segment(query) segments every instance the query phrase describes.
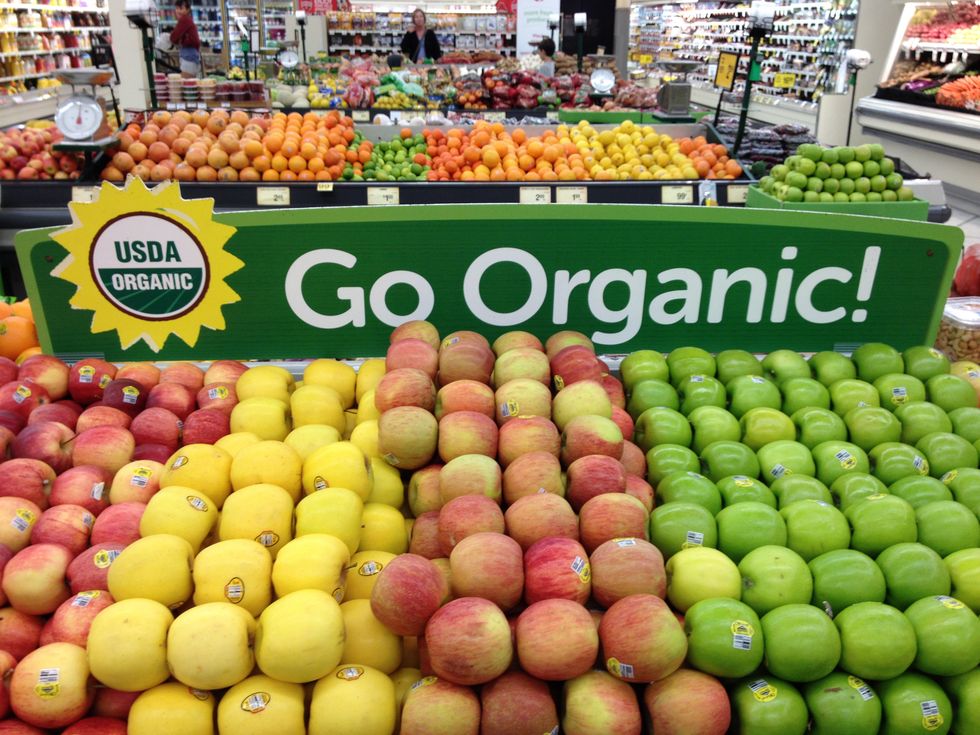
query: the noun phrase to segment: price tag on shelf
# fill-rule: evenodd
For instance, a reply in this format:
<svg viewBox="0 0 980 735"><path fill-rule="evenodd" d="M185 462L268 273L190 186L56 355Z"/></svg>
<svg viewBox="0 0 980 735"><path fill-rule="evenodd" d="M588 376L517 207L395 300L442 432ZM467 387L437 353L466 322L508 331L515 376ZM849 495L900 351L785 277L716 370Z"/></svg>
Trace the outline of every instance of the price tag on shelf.
<svg viewBox="0 0 980 735"><path fill-rule="evenodd" d="M171 111L179 109L180 106L176 103L171 102L167 102L165 106L166 109Z"/></svg>
<svg viewBox="0 0 980 735"><path fill-rule="evenodd" d="M390 110L388 113L389 118L395 123L400 122L402 118L402 112L398 110Z"/></svg>
<svg viewBox="0 0 980 735"><path fill-rule="evenodd" d="M777 88L788 89L794 87L796 82L796 74L784 72L775 74L773 86Z"/></svg>
<svg viewBox="0 0 980 735"><path fill-rule="evenodd" d="M587 187L581 186L558 186L555 191L555 202L559 204L583 204L588 203L588 191Z"/></svg>
<svg viewBox="0 0 980 735"><path fill-rule="evenodd" d="M354 122L370 122L370 110L352 110L352 118Z"/></svg>
<svg viewBox="0 0 980 735"><path fill-rule="evenodd" d="M692 186L674 185L667 185L662 187L662 195L661 200L663 204L694 204L694 194Z"/></svg>
<svg viewBox="0 0 980 735"><path fill-rule="evenodd" d="M316 187L317 192L331 192L334 190L334 186L333 182L319 182Z"/></svg>
<svg viewBox="0 0 980 735"><path fill-rule="evenodd" d="M227 101L224 101L220 102L220 107L225 108L229 108L231 107L231 103Z"/></svg>
<svg viewBox="0 0 980 735"><path fill-rule="evenodd" d="M727 188L727 198L728 204L744 204L747 199L748 185L729 185Z"/></svg>
<svg viewBox="0 0 980 735"><path fill-rule="evenodd" d="M493 122L503 122L506 116L504 112L498 111L486 111L483 116L486 121Z"/></svg>
<svg viewBox="0 0 980 735"><path fill-rule="evenodd" d="M520 188L519 197L520 204L551 204L551 189L548 187L533 187L525 186Z"/></svg>
<svg viewBox="0 0 980 735"><path fill-rule="evenodd" d="M649 54L639 54L638 60L640 64L651 64L653 61L653 56Z"/></svg>
<svg viewBox="0 0 980 735"><path fill-rule="evenodd" d="M546 112L546 119L550 121L557 121L560 119L558 110L550 110Z"/></svg>
<svg viewBox="0 0 980 735"><path fill-rule="evenodd" d="M207 109L207 104L204 102L197 102L196 105L197 109L201 109L203 110Z"/></svg>
<svg viewBox="0 0 980 735"><path fill-rule="evenodd" d="M71 201L78 203L90 203L94 201L98 198L99 187L95 186L73 186L71 192Z"/></svg>
<svg viewBox="0 0 980 735"><path fill-rule="evenodd" d="M290 189L287 187L259 187L256 191L256 201L258 206L275 206L288 207L290 204Z"/></svg>
<svg viewBox="0 0 980 735"><path fill-rule="evenodd" d="M399 191L397 187L376 187L372 186L367 189L367 205L399 205Z"/></svg>

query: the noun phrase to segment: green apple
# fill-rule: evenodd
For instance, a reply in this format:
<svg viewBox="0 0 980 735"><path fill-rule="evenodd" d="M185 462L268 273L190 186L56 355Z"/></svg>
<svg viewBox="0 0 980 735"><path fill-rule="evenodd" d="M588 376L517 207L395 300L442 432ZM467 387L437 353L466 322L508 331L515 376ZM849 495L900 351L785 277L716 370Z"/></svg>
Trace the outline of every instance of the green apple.
<svg viewBox="0 0 980 735"><path fill-rule="evenodd" d="M949 699L938 684L928 677L910 671L898 677L877 684L877 692L882 701L883 723L879 735L904 735L927 732L933 735L948 735L953 719L953 712Z"/></svg>
<svg viewBox="0 0 980 735"><path fill-rule="evenodd" d="M716 549L703 546L690 546L679 551L668 560L666 565L667 585L667 597L674 609L683 613L700 600L717 597L740 598L741 590L741 579L736 565L726 556Z"/></svg>
<svg viewBox="0 0 980 735"><path fill-rule="evenodd" d="M811 720L809 735L864 735L877 734L881 719L881 702L870 686L858 677L842 672L833 672L826 677L806 685L804 693Z"/></svg>
<svg viewBox="0 0 980 735"><path fill-rule="evenodd" d="M889 345L881 343L866 343L855 350L851 356L855 364L859 379L872 383L881 376L891 373L904 373L904 362L901 354Z"/></svg>
<svg viewBox="0 0 980 735"><path fill-rule="evenodd" d="M824 351L813 354L809 360L809 362L814 378L827 387L840 380L856 378L857 372L852 360L841 353L829 351Z"/></svg>
<svg viewBox="0 0 980 735"><path fill-rule="evenodd" d="M652 379L667 381L669 377L669 372L666 360L661 352L653 350L640 350L630 353L620 364L620 375L627 392L631 392L634 386L643 380Z"/></svg>
<svg viewBox="0 0 980 735"><path fill-rule="evenodd" d="M832 411L823 408L813 407L806 407L798 410L791 415L791 419L797 427L797 440L811 449L820 443L833 440L843 441L847 439L847 429L842 418Z"/></svg>
<svg viewBox="0 0 980 735"><path fill-rule="evenodd" d="M753 408L764 407L779 409L782 405L782 396L777 385L771 381L763 377L755 375L741 375L732 379L726 386L729 398L729 409L737 418L741 418L744 414Z"/></svg>
<svg viewBox="0 0 980 735"><path fill-rule="evenodd" d="M669 353L666 359L670 374L670 382L677 387L687 376L698 374L714 377L716 370L715 358L709 352L697 347L679 347Z"/></svg>
<svg viewBox="0 0 980 735"><path fill-rule="evenodd" d="M792 378L802 377L811 378L811 370L806 360L798 353L792 350L781 349L769 353L762 361L764 375L779 385Z"/></svg>
<svg viewBox="0 0 980 735"><path fill-rule="evenodd" d="M901 442L881 442L869 452L869 460L872 466L874 475L886 485L890 485L906 477L928 476L929 470L929 464L924 455L913 447Z"/></svg>
<svg viewBox="0 0 980 735"><path fill-rule="evenodd" d="M756 375L761 376L763 372L762 364L755 355L744 350L736 349L730 349L717 353L716 358L717 379L726 385L734 378L741 375Z"/></svg>
<svg viewBox="0 0 980 735"><path fill-rule="evenodd" d="M832 410L842 417L854 408L867 406L880 407L880 396L872 384L858 379L844 379L831 384L828 389L830 394Z"/></svg>
<svg viewBox="0 0 980 735"><path fill-rule="evenodd" d="M702 406L695 409L688 414L688 420L692 427L693 434L691 447L695 452L699 453L714 441L738 441L741 437L741 428L737 419L729 412L723 408L715 406Z"/></svg>
<svg viewBox="0 0 980 735"><path fill-rule="evenodd" d="M716 484L722 496L725 507L746 502L759 502L775 509L777 504L776 498L769 488L758 480L744 475L731 475L717 480Z"/></svg>
<svg viewBox="0 0 980 735"><path fill-rule="evenodd" d="M688 415L698 407L707 406L715 406L723 409L727 404L727 395L724 385L713 377L702 375L692 375L680 380L677 389L679 398L681 402L680 410L684 415Z"/></svg>
<svg viewBox="0 0 980 735"><path fill-rule="evenodd" d="M980 439L980 408L972 406L956 408L948 414L953 427L952 431L958 435L973 443Z"/></svg>
<svg viewBox="0 0 980 735"><path fill-rule="evenodd" d="M861 448L852 443L840 441L828 441L815 446L811 451L817 470L817 478L829 487L841 476L850 472L870 473L870 465L867 455Z"/></svg>
<svg viewBox="0 0 980 735"><path fill-rule="evenodd" d="M854 148L854 153L855 155L854 160L863 164L865 162L871 160L872 154L872 149L870 145L864 144Z"/></svg>
<svg viewBox="0 0 980 735"><path fill-rule="evenodd" d="M760 448L757 453L762 478L771 485L777 481L795 476L803 476L812 477L815 473L815 466L809 449L801 443L786 439L771 442Z"/></svg>
<svg viewBox="0 0 980 735"><path fill-rule="evenodd" d="M913 445L920 439L927 434L935 432L952 432L952 423L945 411L934 404L924 401L905 404L896 408L895 415L902 424L901 442Z"/></svg>
<svg viewBox="0 0 980 735"><path fill-rule="evenodd" d="M868 496L850 507L845 512L852 529L851 547L872 556L876 556L893 544L916 541L917 529L915 523L915 511L906 500L886 494Z"/></svg>
<svg viewBox="0 0 980 735"><path fill-rule="evenodd" d="M646 451L647 479L654 486L668 474L677 471L697 471L702 467L699 458L689 447L673 444L661 444Z"/></svg>
<svg viewBox="0 0 980 735"><path fill-rule="evenodd" d="M628 400L626 410L635 421L647 409L655 407L664 407L678 410L680 406L679 398L675 389L667 382L657 379L648 378L636 383L633 387Z"/></svg>
<svg viewBox="0 0 980 735"><path fill-rule="evenodd" d="M845 164L855 160L855 150L851 147L840 146L834 149L838 154L838 160L841 164Z"/></svg>
<svg viewBox="0 0 980 735"><path fill-rule="evenodd" d="M760 465L755 452L746 445L736 441L726 441L722 440L711 443L701 452L700 459L701 472L714 482L731 475L743 475L753 478L758 478L760 471Z"/></svg>
<svg viewBox="0 0 980 735"><path fill-rule="evenodd" d="M765 664L767 669L775 675L793 682L811 682L826 676L837 666L842 651L839 634L834 624L825 612L808 604L787 604L772 610L761 618L762 627L765 643Z"/></svg>
<svg viewBox="0 0 980 735"><path fill-rule="evenodd" d="M895 678L905 672L915 659L917 646L915 630L905 615L898 608L878 602L861 602L850 606L836 615L834 622L840 634L842 651L840 665L843 670L862 678L880 680Z"/></svg>
<svg viewBox="0 0 980 735"><path fill-rule="evenodd" d="M855 192L855 184L854 179L848 177L840 179L839 185L840 189L839 195L845 199L841 200L837 200L835 195L835 201L850 201L849 196Z"/></svg>
<svg viewBox="0 0 980 735"><path fill-rule="evenodd" d="M898 406L911 402L926 400L926 387L918 378L907 374L890 373L882 376L875 380L873 384L879 394L881 406L893 412Z"/></svg>
<svg viewBox="0 0 980 735"><path fill-rule="evenodd" d="M833 616L852 605L864 601L883 602L886 596L886 581L880 568L870 556L851 549L841 549L825 553L810 561L809 565L813 579L814 590L811 602Z"/></svg>
<svg viewBox="0 0 980 735"><path fill-rule="evenodd" d="M882 407L856 407L844 415L844 422L847 427L850 441L867 452L880 444L888 442L898 442L901 436L901 422L890 412Z"/></svg>
<svg viewBox="0 0 980 735"><path fill-rule="evenodd" d="M750 677L736 683L730 693L734 726L731 732L743 735L804 735L807 729L809 717L804 699L794 685L767 674L762 677Z"/></svg>
<svg viewBox="0 0 980 735"><path fill-rule="evenodd" d="M935 478L928 476L911 475L900 479L891 484L888 489L889 493L905 500L915 509L927 504L942 500L952 500L952 495L947 486Z"/></svg>
<svg viewBox="0 0 980 735"><path fill-rule="evenodd" d="M807 562L830 551L848 548L850 540L850 528L847 520L843 513L829 503L822 500L806 499L791 504L779 510L786 523L788 539L786 545L800 555Z"/></svg>
<svg viewBox="0 0 980 735"><path fill-rule="evenodd" d="M943 688L951 700L955 714L952 727L953 731L957 733L971 733L980 732L980 669L976 669L955 677L948 678L943 681Z"/></svg>
<svg viewBox="0 0 980 735"><path fill-rule="evenodd" d="M754 501L747 501L728 506L718 513L715 519L717 524L718 540L717 548L736 563L740 562L744 556L754 549L767 545L786 546L787 534L785 521L773 507Z"/></svg>
<svg viewBox="0 0 980 735"><path fill-rule="evenodd" d="M727 598L704 599L690 607L684 617L684 628L688 638L687 664L699 670L717 677L734 678L748 675L757 669L762 662L764 645L760 620L752 608L740 601Z"/></svg>
<svg viewBox="0 0 980 735"><path fill-rule="evenodd" d="M943 560L951 579L952 584L950 594L970 607L974 613L980 614L980 548L971 548L957 551L947 556ZM723 550L720 514L716 519L719 525L719 548Z"/></svg>
<svg viewBox="0 0 980 735"><path fill-rule="evenodd" d="M755 451L772 442L780 440L796 440L796 427L788 416L777 409L766 407L757 407L748 410L740 417L740 423L742 430L742 443Z"/></svg>
<svg viewBox="0 0 980 735"><path fill-rule="evenodd" d="M832 497L827 487L814 477L806 475L788 474L770 483L770 488L777 499L777 507L781 510L801 501L806 500L813 500L832 504Z"/></svg>
<svg viewBox="0 0 980 735"><path fill-rule="evenodd" d="M846 179L854 181L862 177L863 171L863 165L859 162L853 161L845 164Z"/></svg>
<svg viewBox="0 0 980 735"><path fill-rule="evenodd" d="M926 382L928 400L937 405L945 411L949 412L962 407L977 407L977 395L969 381L957 375L949 374L940 374L929 378Z"/></svg>
<svg viewBox="0 0 980 735"><path fill-rule="evenodd" d="M673 444L690 447L692 436L691 427L686 417L676 410L664 407L652 407L643 412L636 421L633 441L645 452L654 447L661 444Z"/></svg>
<svg viewBox="0 0 980 735"><path fill-rule="evenodd" d="M667 560L682 549L693 545L715 547L718 539L716 522L712 514L701 505L683 502L675 502L655 508L650 517L649 528L650 540L661 552Z"/></svg>
<svg viewBox="0 0 980 735"><path fill-rule="evenodd" d="M934 432L921 438L915 445L926 457L930 466L930 474L937 479L953 469L966 468L976 469L978 464L978 451L972 444L956 434L945 432Z"/></svg>
<svg viewBox="0 0 980 735"><path fill-rule="evenodd" d="M915 510L918 533L918 541L937 552L942 558L962 549L980 547L980 522L975 514L967 507L953 500L940 500L923 505Z"/></svg>
<svg viewBox="0 0 980 735"><path fill-rule="evenodd" d="M783 402L781 410L788 415L792 415L798 410L810 407L829 409L830 405L830 397L827 388L821 383L809 377L792 377L780 383L780 389L783 395Z"/></svg>
<svg viewBox="0 0 980 735"><path fill-rule="evenodd" d="M897 543L887 548L878 555L876 563L881 570L887 585L887 603L903 610L917 600L932 595L948 595L951 590L950 576L940 556L933 550L917 542Z"/></svg>
<svg viewBox="0 0 980 735"><path fill-rule="evenodd" d="M962 602L952 597L939 595L927 597L915 602L905 610L905 615L911 623L915 631L917 642L917 650L914 662L915 668L924 673L936 676L956 676L976 668L980 662L980 619Z"/></svg>
<svg viewBox="0 0 980 735"><path fill-rule="evenodd" d="M887 493L887 487L873 475L856 472L843 475L833 482L830 488L835 504L843 513L849 507L869 495Z"/></svg>
<svg viewBox="0 0 980 735"><path fill-rule="evenodd" d="M924 382L935 375L950 373L950 362L945 354L933 347L925 345L917 345L908 348L903 353L903 357L906 373L915 377Z"/></svg>
<svg viewBox="0 0 980 735"><path fill-rule="evenodd" d="M812 577L804 559L790 549L783 546L767 545L752 550L739 561L738 567L742 580L742 591L741 600L761 616L778 607L794 603L808 603L812 594Z"/></svg>
<svg viewBox="0 0 980 735"><path fill-rule="evenodd" d="M980 469L968 468L958 468L948 472L941 477L941 481L952 490L954 499L971 509L975 514L980 515Z"/></svg>
<svg viewBox="0 0 980 735"><path fill-rule="evenodd" d="M721 494L717 487L710 479L696 472L683 471L669 474L658 483L655 497L657 505L678 502L694 503L703 506L714 516L721 510L722 504Z"/></svg>

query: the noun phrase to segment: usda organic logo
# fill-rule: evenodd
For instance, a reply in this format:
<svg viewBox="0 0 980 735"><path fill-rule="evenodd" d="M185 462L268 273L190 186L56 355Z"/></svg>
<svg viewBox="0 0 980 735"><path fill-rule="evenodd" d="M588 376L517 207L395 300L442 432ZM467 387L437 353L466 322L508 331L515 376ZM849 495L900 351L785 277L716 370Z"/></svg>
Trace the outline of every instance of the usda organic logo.
<svg viewBox="0 0 980 735"><path fill-rule="evenodd" d="M181 224L167 217L148 213L140 213L113 219L100 230L90 250L90 267L93 280L103 296L128 315L147 320L165 320L178 318L195 308L206 292L209 280L208 262L203 248L196 238Z"/></svg>

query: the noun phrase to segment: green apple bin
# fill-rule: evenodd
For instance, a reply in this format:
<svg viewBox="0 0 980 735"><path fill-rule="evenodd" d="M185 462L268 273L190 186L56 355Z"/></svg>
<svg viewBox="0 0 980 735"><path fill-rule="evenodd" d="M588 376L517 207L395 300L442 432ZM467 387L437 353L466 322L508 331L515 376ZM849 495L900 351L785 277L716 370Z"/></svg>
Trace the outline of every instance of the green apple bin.
<svg viewBox="0 0 980 735"><path fill-rule="evenodd" d="M756 185L750 185L745 205L749 208L774 209L861 215L927 222L929 206L928 201L917 199L907 201L885 202L850 202L846 203L794 202L782 201L764 192Z"/></svg>

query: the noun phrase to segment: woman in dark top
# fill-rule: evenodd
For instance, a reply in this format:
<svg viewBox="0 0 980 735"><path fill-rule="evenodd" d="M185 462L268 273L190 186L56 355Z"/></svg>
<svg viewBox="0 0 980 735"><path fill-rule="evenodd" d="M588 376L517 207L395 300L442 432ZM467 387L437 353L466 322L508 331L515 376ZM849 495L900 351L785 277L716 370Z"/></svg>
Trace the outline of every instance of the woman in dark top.
<svg viewBox="0 0 980 735"><path fill-rule="evenodd" d="M422 9L418 8L412 13L413 30L406 33L401 42L401 49L411 63L421 63L429 59L436 61L442 56L440 45L433 30L426 28L426 15Z"/></svg>
<svg viewBox="0 0 980 735"><path fill-rule="evenodd" d="M190 0L176 0L175 4L176 26L170 35L170 41L179 47L180 68L182 77L192 78L200 76L201 66L200 43L198 32L190 11Z"/></svg>

